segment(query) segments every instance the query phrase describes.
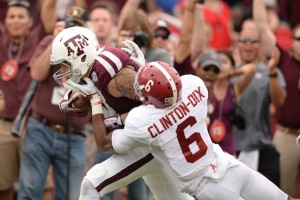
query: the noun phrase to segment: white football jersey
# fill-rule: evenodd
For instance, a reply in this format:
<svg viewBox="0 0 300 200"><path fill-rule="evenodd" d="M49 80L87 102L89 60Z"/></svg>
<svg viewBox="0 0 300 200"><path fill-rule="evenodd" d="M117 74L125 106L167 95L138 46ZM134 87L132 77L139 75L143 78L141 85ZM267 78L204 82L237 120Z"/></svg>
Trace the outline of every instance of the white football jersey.
<svg viewBox="0 0 300 200"><path fill-rule="evenodd" d="M208 167L214 158L213 148L213 144L208 133L205 121L207 113L207 107L208 91L201 79L193 75L185 75L181 77L182 84L181 99L175 107L164 109L158 109L151 105L142 105L131 110L126 120L124 129L114 130L112 138L113 147L117 153L125 152L132 148L142 145L149 145L150 150L154 157L160 161L174 175L181 180L181 189L186 190L184 188L195 189L204 175Z"/></svg>

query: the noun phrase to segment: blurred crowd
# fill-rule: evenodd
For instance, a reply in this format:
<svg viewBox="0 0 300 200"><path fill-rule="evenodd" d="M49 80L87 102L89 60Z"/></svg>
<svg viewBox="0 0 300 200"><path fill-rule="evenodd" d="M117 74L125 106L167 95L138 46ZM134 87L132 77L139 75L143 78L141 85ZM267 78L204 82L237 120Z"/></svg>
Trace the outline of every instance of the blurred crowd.
<svg viewBox="0 0 300 200"><path fill-rule="evenodd" d="M71 117L60 111L58 106L66 91L53 80L53 75L59 68L50 65L51 46L53 38L63 29L74 26L82 26L91 29L96 35L100 45L107 45L121 48L125 39L133 40L143 51L147 62L156 61L163 61L176 68L181 75L194 74L203 79L209 92L208 116L206 120L212 140L220 145L223 150L233 155L268 178L290 196L297 196L298 173L300 168L300 149L295 142L300 132L300 46L300 1L296 0L155 0L5 0L0 2L0 184L0 200L24 199L29 196L44 200L57 199L74 199L78 197L80 183L85 173L93 164L101 162L110 157L111 153L103 153L97 150L92 133L91 114L84 117ZM126 188L106 195L104 199L109 200L117 199L144 200L151 198L151 193L142 179L138 179ZM22 120L17 134L11 134L20 116Z"/></svg>

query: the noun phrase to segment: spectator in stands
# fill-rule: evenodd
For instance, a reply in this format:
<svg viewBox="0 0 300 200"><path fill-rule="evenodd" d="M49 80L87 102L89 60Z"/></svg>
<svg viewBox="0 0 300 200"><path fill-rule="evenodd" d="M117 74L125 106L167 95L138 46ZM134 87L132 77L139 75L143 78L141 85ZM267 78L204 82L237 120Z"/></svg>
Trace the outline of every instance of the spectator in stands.
<svg viewBox="0 0 300 200"><path fill-rule="evenodd" d="M242 95L240 99L240 104L245 114L245 119L246 125L245 129L241 130L234 126L234 133L237 150L239 153L239 159L251 167L263 174L275 184L279 187L279 155L272 141L270 126L269 107L271 102L277 107L282 106L285 98L285 83L280 70L276 69L278 58L275 53L268 62L261 58L261 42L260 37L256 28L244 28L241 32L237 46L238 53L240 58L239 65L243 65L251 63L256 65L256 70L255 75ZM279 77L274 77L275 72Z"/></svg>
<svg viewBox="0 0 300 200"><path fill-rule="evenodd" d="M300 132L300 108L298 105L300 101L300 23L293 29L291 54L284 50L279 46L273 33L269 26L266 26L268 22L263 0L255 0L253 5L254 17L259 32L264 53L268 56L272 55L272 52L278 51L279 57L278 68L281 70L286 81L286 98L282 106L277 109L277 123L274 140L276 147L280 154L280 173L281 187L283 191L290 195L294 195L296 190L297 176L299 172L300 157L299 156L299 148L296 146L295 141ZM278 79L276 72L274 70L271 74L274 80Z"/></svg>
<svg viewBox="0 0 300 200"><path fill-rule="evenodd" d="M232 41L235 40L236 36L234 34L231 19L231 12L229 6L224 1L220 0L206 0L204 4L205 5L204 10L204 18L206 23L210 26L211 30L211 38L210 36L209 41L210 47L211 47L216 50L220 50L229 48L232 44Z"/></svg>
<svg viewBox="0 0 300 200"><path fill-rule="evenodd" d="M55 188L54 199L76 199L81 179L83 175L85 163L85 145L84 125L89 121L90 116L83 118L70 118L65 114L59 110L58 104L62 99L65 92L64 88L56 83L53 78L53 74L58 70L57 66L51 67L49 62L51 51L52 39L66 26L80 25L84 26L82 17L84 14L84 9L78 6L72 6L67 9L65 20L57 23L53 35L46 36L40 43L33 56L29 64L32 79L38 81L38 87L35 93L31 108L31 114L27 124L25 139L22 149L22 154L20 174L20 182L18 194L18 199L40 199L43 191L48 172L49 166L53 165L54 184Z"/></svg>
<svg viewBox="0 0 300 200"><path fill-rule="evenodd" d="M169 29L168 24L165 20L160 19L158 20L157 20L155 29L154 30L154 40L153 42L155 47L166 49L169 53L173 60L176 48L176 44L174 40L170 38L171 34L171 30Z"/></svg>
<svg viewBox="0 0 300 200"><path fill-rule="evenodd" d="M170 64L172 63L171 57L168 52L164 49L154 47L154 43L153 39L154 37L152 28L150 22L146 13L142 10L138 9L139 3L140 5L140 0L128 0L122 10L119 17L118 24L119 33L118 42L118 46L121 47L123 43L120 43L126 39L132 40L137 43L144 53L145 57L148 62L160 60ZM136 12L132 12L132 10L137 10Z"/></svg>
<svg viewBox="0 0 300 200"><path fill-rule="evenodd" d="M5 107L0 116L0 146L1 150L0 161L0 169L1 173L0 178L0 199L10 200L13 199L14 184L17 179L19 164L21 144L21 139L13 137L11 134L11 129L28 86L31 81L30 73L28 73L27 66L33 52L42 38L48 33L53 31L54 24L52 19L55 16L54 1L50 0L44 0L41 10L41 19L42 23L31 29L33 22L30 11L30 4L26 1L16 1L14 0L9 2L4 24L6 31L5 33L0 32L0 50L1 48L0 64L2 72L0 79L0 89L4 93Z"/></svg>
<svg viewBox="0 0 300 200"><path fill-rule="evenodd" d="M233 105L233 92L229 88L233 88L233 84L228 81L230 75L242 75L241 81L238 81L235 86L239 96L245 88L254 74L254 65L243 68L236 71L230 70L234 68L234 61L230 62L230 53L224 51L221 55L224 67L223 73L218 81L218 84L214 85L221 70L221 60L215 52L211 51L203 53L201 52L208 47L206 43L207 34L192 34L195 33L206 33L205 24L203 17L203 6L198 3L196 4L191 0L187 2L186 10L185 9L183 16L183 24L181 31L182 36L176 49L175 60L175 67L180 74L194 73L203 79L211 95L209 100L211 104L210 108L215 107L215 110L209 109L210 115L210 120L208 120L208 124L212 124L220 117L219 122L226 125L226 140L223 136L224 141L219 140L227 152L234 154L235 150L232 133L232 122L229 120L234 108ZM195 69L192 65L191 60L194 60L200 53L201 55L197 63ZM224 99L224 94L226 94L226 102L224 109L220 109L221 99ZM229 115L229 117L225 117L222 115ZM216 113L221 113L221 116L220 116ZM222 94L220 98L220 93Z"/></svg>
<svg viewBox="0 0 300 200"><path fill-rule="evenodd" d="M156 23L156 26L154 30L154 43L156 47L164 48L167 49L167 43L171 32L170 31L168 27L168 25L166 21L162 20L158 20Z"/></svg>
<svg viewBox="0 0 300 200"><path fill-rule="evenodd" d="M113 10L113 7L109 5L111 4L105 4L100 2L96 2L93 6L89 12L89 19L91 23L91 27L90 27L96 35L97 39L98 39L99 45L109 45L116 46L116 33L114 29L117 27L115 27L116 15L115 10Z"/></svg>
<svg viewBox="0 0 300 200"><path fill-rule="evenodd" d="M198 68L201 68L201 77L204 81L206 85L210 86L213 89L210 92L208 116L207 125L208 123L209 132L211 137L214 142L219 144L225 152L235 155L236 154L236 150L232 128L233 128L233 123L238 123L239 127L242 128L243 124L235 118L234 114L236 103L254 76L255 70L255 66L251 64L246 65L238 69L235 69L235 63L230 51L223 50L218 53L212 51L203 53L200 58ZM210 73L218 74L216 80L211 79ZM236 76L238 80L233 82L233 81ZM217 67L218 71L214 66Z"/></svg>

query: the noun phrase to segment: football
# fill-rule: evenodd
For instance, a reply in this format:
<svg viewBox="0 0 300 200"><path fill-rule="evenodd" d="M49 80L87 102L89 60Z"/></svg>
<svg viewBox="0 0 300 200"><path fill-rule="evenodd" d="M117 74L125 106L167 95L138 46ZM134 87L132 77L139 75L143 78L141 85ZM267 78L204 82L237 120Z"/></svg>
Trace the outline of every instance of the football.
<svg viewBox="0 0 300 200"><path fill-rule="evenodd" d="M79 97L72 103L72 107L75 108L85 108L89 109L91 107L90 100L83 96L83 95L79 93L75 93L70 96L72 97L76 97L74 96Z"/></svg>

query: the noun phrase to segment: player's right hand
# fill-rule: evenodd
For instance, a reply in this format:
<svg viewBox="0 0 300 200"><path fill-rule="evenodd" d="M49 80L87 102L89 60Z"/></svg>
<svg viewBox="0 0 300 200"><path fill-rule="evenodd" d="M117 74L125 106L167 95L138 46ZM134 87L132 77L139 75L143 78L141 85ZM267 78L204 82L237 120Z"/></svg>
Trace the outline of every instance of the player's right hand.
<svg viewBox="0 0 300 200"><path fill-rule="evenodd" d="M141 49L139 48L137 44L130 40L126 40L122 42L125 46L126 47L120 48L129 55L131 60L139 67L139 69L145 66L146 64L145 58L143 53Z"/></svg>
<svg viewBox="0 0 300 200"><path fill-rule="evenodd" d="M78 117L82 117L87 115L88 114L88 110L84 108L77 108L73 107L75 101L77 101L79 97L77 96L75 96L70 98L72 91L70 90L68 90L64 96L63 100L59 103L59 109L63 112L69 115Z"/></svg>
<svg viewBox="0 0 300 200"><path fill-rule="evenodd" d="M91 80L87 77L85 77L84 80L87 83L85 84L78 84L73 81L70 79L67 80L65 84L64 82L63 84L66 89L81 93L83 96L88 98L89 100L94 95L99 96L98 94L98 90L96 86L94 84L92 80Z"/></svg>

